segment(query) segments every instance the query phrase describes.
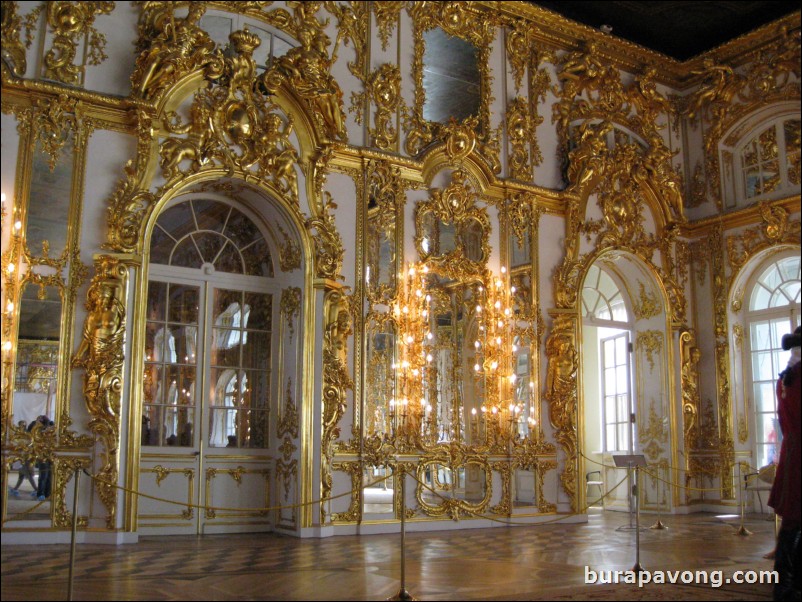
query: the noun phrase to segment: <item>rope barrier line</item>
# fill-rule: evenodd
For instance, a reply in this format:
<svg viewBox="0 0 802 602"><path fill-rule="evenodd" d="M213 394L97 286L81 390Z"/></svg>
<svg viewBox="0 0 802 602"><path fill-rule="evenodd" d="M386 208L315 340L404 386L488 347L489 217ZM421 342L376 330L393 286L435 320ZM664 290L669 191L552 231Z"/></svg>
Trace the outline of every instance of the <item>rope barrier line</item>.
<svg viewBox="0 0 802 602"><path fill-rule="evenodd" d="M586 505L581 512L562 514L555 518L534 523L528 522L520 522L509 520L499 519L491 515L480 514L467 508L461 508L462 511L476 518L484 519L489 521L507 525L530 526L538 526L550 524L563 521L567 518L574 516L582 516L591 505ZM424 488L431 492L442 500L447 501L453 499L444 496L425 483L419 480L416 475L411 475L416 482ZM601 500L611 494L627 480L628 476L626 476L598 500Z"/></svg>
<svg viewBox="0 0 802 602"><path fill-rule="evenodd" d="M618 469L619 467L614 466L610 466L596 460L590 458L580 451L580 455L587 460L592 463L605 468L612 469ZM690 470L685 468L678 468L669 464L666 464L665 467L673 471L678 472L690 472ZM756 471L760 470L747 463L746 466L751 470ZM710 489L710 491L714 491L718 489ZM739 464L743 464L740 461Z"/></svg>
<svg viewBox="0 0 802 602"><path fill-rule="evenodd" d="M16 513L3 521L4 522L9 522L17 520L24 520L27 515L32 513L46 502L44 501L39 501L34 506L20 513Z"/></svg>
<svg viewBox="0 0 802 602"><path fill-rule="evenodd" d="M338 495L302 503L290 505L283 505L260 508L239 508L216 506L209 506L180 501L170 500L147 494L116 484L105 481L91 474L84 470L85 474L95 481L104 485L111 486L128 493L156 501L202 510L225 511L234 512L257 511L261 513L267 513L276 510L301 508L306 506L320 504L351 495L353 491L349 491ZM368 484L363 486L363 489L383 482L392 477L392 474L376 480Z"/></svg>
<svg viewBox="0 0 802 602"><path fill-rule="evenodd" d="M651 472L646 468L641 468L640 472L647 474L653 478L662 481L670 486L689 491L706 492L720 492L722 487L712 488L698 488L680 484L665 480ZM609 469L621 470L624 467L609 466L588 457L580 451L580 455L587 460L604 468ZM669 464L666 468L673 468Z"/></svg>
<svg viewBox="0 0 802 602"><path fill-rule="evenodd" d="M114 487L122 491L145 498L164 503L202 510L237 512L255 511L263 513L287 509L297 509L307 506L322 504L333 500L352 495L352 491L345 492L334 496L297 504L273 506L262 508L239 508L220 506L210 506L166 499L148 494L113 483L105 481L90 473L84 469L83 472L93 480L101 484ZM466 508L461 508L465 513L474 517L510 525L517 525L548 524L586 513L591 504L587 504L581 512L565 514L560 514L558 518L537 523L517 523L474 512ZM681 485L664 479L647 469L640 469L643 473L670 486L689 491L706 492L717 492L722 488L698 488ZM27 515L32 513L45 503L41 501L34 506L24 511L7 518L4 522L19 520L24 520ZM445 501L454 498L447 498L425 483L421 481L413 473L408 473L421 486ZM607 465L591 458L580 452L581 456L588 461L606 469L620 469L619 467ZM602 501L609 496L629 477L625 477L594 502ZM363 490L384 482L391 478L395 475L390 474L362 486ZM678 470L668 465L669 469Z"/></svg>

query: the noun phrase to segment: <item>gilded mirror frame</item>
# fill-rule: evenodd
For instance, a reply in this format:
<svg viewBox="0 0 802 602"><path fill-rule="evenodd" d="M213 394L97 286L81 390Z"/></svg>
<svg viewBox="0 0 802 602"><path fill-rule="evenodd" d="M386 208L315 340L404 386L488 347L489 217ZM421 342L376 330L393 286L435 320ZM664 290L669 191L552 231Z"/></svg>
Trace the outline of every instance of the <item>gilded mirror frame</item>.
<svg viewBox="0 0 802 602"><path fill-rule="evenodd" d="M55 472L60 467L85 462L58 457L58 450L89 449L94 441L90 436L80 435L69 429L72 422L70 409L71 375L70 360L78 292L86 280L89 269L80 261L79 237L87 142L94 126L82 119L79 103L64 96L37 98L31 104L15 99L3 104L3 112L13 114L17 120L20 135L15 178L17 184L11 209L8 245L2 255L4 306L2 322L3 338L7 347L3 351L2 416L3 441L8 446L3 468L4 483L8 476L10 460L28 455L33 451L39 456L53 458ZM43 429L32 435L12 420L19 345L26 338L19 330L24 290L26 286L57 288L61 304L54 407L50 418L55 422L55 429ZM52 172L67 154L70 161L69 182L64 183L60 197L66 197L66 223L59 223L64 229L64 248L54 257L50 255L48 237L40 249L29 248L27 240L33 179L36 177L34 165L46 163ZM65 501L65 488L72 475L54 475L51 514L54 525L70 524ZM84 517L79 517L79 525L85 522Z"/></svg>
<svg viewBox="0 0 802 602"><path fill-rule="evenodd" d="M412 3L408 10L413 22L414 52L412 66L412 75L415 89L414 104L405 124L406 133L405 150L410 155L416 156L433 141L443 136L446 125L424 119L423 115L426 96L423 80L425 46L424 33L438 27L444 30L448 35L459 38L473 45L477 51L477 66L480 77L480 106L478 115L469 117L459 122L476 131L478 139L485 144L485 151L490 151L491 123L490 105L492 101L491 90L490 55L497 25L492 14L457 2L430 3ZM493 145L491 156L486 156L496 172L500 169L497 145Z"/></svg>

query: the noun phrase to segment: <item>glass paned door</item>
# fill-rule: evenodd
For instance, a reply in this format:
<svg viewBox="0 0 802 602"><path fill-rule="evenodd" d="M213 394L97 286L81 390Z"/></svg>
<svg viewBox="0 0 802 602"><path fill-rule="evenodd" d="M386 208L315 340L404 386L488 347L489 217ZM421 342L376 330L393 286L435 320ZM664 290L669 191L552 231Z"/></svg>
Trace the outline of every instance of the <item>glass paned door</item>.
<svg viewBox="0 0 802 602"><path fill-rule="evenodd" d="M756 421L755 437L757 466L762 467L777 461L781 434L777 417L776 396L776 384L779 373L785 368L790 355L790 351L784 351L781 344L782 336L791 332L795 326L788 317L777 318L755 321L750 324L750 333L752 388Z"/></svg>
<svg viewBox="0 0 802 602"><path fill-rule="evenodd" d="M211 339L210 344L210 373L209 408L210 423L208 445L214 447L266 448L268 444L268 414L269 410L272 321L272 294L222 289L215 289L213 294Z"/></svg>
<svg viewBox="0 0 802 602"><path fill-rule="evenodd" d="M630 430L631 399L630 388L629 333L624 333L601 340L602 383L602 408L604 425L604 441L605 451L631 451Z"/></svg>
<svg viewBox="0 0 802 602"><path fill-rule="evenodd" d="M152 281L149 283L146 328L145 365L143 382L144 394L141 442L143 446L194 447L197 416L196 399L199 355L198 342L199 314L201 302L201 286Z"/></svg>

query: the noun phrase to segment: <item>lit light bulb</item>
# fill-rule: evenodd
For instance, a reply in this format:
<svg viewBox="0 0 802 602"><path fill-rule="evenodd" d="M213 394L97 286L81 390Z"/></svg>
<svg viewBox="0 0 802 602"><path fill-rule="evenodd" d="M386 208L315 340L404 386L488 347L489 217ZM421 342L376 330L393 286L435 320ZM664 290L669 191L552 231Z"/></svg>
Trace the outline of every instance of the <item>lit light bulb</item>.
<svg viewBox="0 0 802 602"><path fill-rule="evenodd" d="M11 351L12 347L12 345L11 341L7 341L3 343L3 351L7 352Z"/></svg>
<svg viewBox="0 0 802 602"><path fill-rule="evenodd" d="M431 354L427 354L426 358L427 362L429 362L433 361L433 356Z"/></svg>
<svg viewBox="0 0 802 602"><path fill-rule="evenodd" d="M17 232L18 231L22 229L22 223L20 220L16 220L14 224L14 228Z"/></svg>
<svg viewBox="0 0 802 602"><path fill-rule="evenodd" d="M7 269L10 274L14 272L15 269L15 265L13 263L9 263Z"/></svg>
<svg viewBox="0 0 802 602"><path fill-rule="evenodd" d="M515 286L512 286L510 290L512 291L510 292L514 294L516 291L517 290Z"/></svg>
<svg viewBox="0 0 802 602"><path fill-rule="evenodd" d="M477 362L474 366L474 370L478 372L480 369L480 367L478 363Z"/></svg>
<svg viewBox="0 0 802 602"><path fill-rule="evenodd" d="M477 413L477 412L476 408L472 408L471 410L471 414L475 416Z"/></svg>
<svg viewBox="0 0 802 602"><path fill-rule="evenodd" d="M7 312L9 313L13 312L14 308L14 304L13 301L9 301L7 305Z"/></svg>
<svg viewBox="0 0 802 602"><path fill-rule="evenodd" d="M474 342L474 345L476 349L479 349L480 345L480 343L478 340Z"/></svg>
<svg viewBox="0 0 802 602"><path fill-rule="evenodd" d="M504 266L501 267L501 272L502 274L506 273L506 267Z"/></svg>

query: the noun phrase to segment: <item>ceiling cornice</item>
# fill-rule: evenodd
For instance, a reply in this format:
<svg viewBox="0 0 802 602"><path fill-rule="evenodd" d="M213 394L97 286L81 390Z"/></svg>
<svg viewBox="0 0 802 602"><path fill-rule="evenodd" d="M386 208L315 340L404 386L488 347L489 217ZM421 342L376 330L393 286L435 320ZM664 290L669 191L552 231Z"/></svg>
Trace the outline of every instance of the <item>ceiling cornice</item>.
<svg viewBox="0 0 802 602"><path fill-rule="evenodd" d="M628 72L638 72L646 65L655 65L658 70L656 80L679 91L696 84L701 76L693 72L700 71L704 59L709 56L734 66L746 63L763 48L781 36L784 31L792 32L799 29L802 22L802 12L793 13L732 40L718 47L683 62L630 41L603 32L565 17L555 12L528 2L505 0L498 2L480 1L475 4L490 12L500 13L509 18L520 18L530 22L535 39L548 48L571 51L582 48L584 43L594 41L600 55L610 61L616 66Z"/></svg>

